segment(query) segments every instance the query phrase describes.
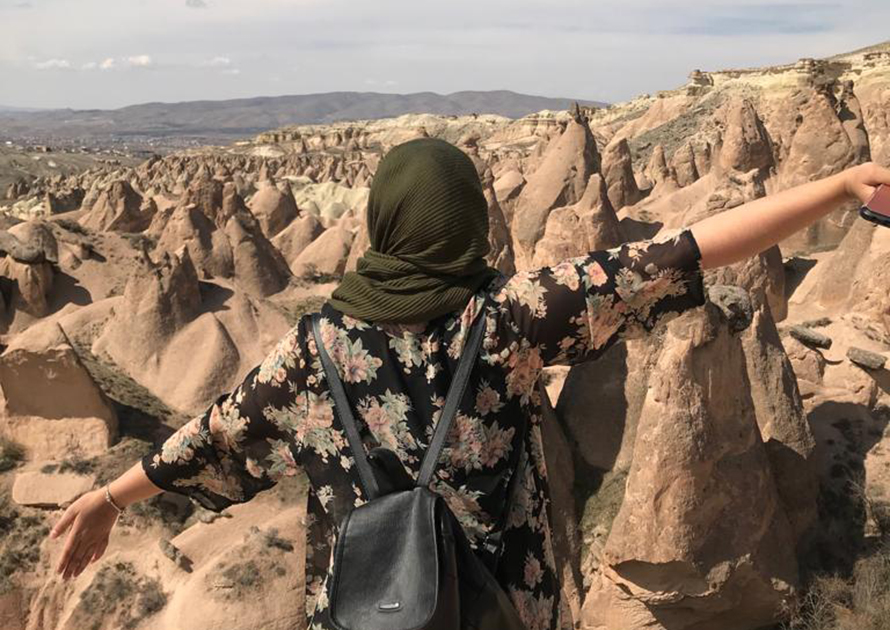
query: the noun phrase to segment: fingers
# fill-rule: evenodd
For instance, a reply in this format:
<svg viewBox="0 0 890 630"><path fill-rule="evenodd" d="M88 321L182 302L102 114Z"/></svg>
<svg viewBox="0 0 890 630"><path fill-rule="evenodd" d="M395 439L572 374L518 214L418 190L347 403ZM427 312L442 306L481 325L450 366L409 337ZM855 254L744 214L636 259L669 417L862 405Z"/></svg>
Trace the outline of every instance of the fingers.
<svg viewBox="0 0 890 630"><path fill-rule="evenodd" d="M64 546L57 565L57 573L62 573L67 567L74 551L76 550L78 541L80 534L79 528L76 525L69 533Z"/></svg>
<svg viewBox="0 0 890 630"><path fill-rule="evenodd" d="M73 504L68 507L60 519L56 524L51 531L50 536L54 539L63 533L71 524L74 520L78 512L78 511Z"/></svg>
<svg viewBox="0 0 890 630"><path fill-rule="evenodd" d="M82 548L75 557L71 565L70 577L77 577L88 564L95 550L95 545L82 545Z"/></svg>
<svg viewBox="0 0 890 630"><path fill-rule="evenodd" d="M871 198L877 187L862 183L855 183L852 188L853 188L852 192L861 203L864 204Z"/></svg>
<svg viewBox="0 0 890 630"><path fill-rule="evenodd" d="M108 539L105 539L97 545L95 550L90 559L90 563L94 562L102 557L107 547L108 543Z"/></svg>

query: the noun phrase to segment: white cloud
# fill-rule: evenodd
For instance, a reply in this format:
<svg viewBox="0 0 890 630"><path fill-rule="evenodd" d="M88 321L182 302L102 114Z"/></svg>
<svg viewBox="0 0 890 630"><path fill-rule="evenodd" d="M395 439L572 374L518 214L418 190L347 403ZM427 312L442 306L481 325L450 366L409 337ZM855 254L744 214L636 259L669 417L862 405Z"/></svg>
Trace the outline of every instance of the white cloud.
<svg viewBox="0 0 890 630"><path fill-rule="evenodd" d="M241 73L240 69L236 68L229 68L222 71L222 74L229 75L237 75L241 74Z"/></svg>
<svg viewBox="0 0 890 630"><path fill-rule="evenodd" d="M88 71L96 70L97 69L99 65L97 62L91 61L92 62L87 62L82 64L81 66L81 70Z"/></svg>
<svg viewBox="0 0 890 630"><path fill-rule="evenodd" d="M109 70L114 68L116 64L115 59L110 57L103 60L98 66L103 70Z"/></svg>
<svg viewBox="0 0 890 630"><path fill-rule="evenodd" d="M233 63L229 57L222 56L218 56L208 61L206 65L213 67L226 67L231 65Z"/></svg>
<svg viewBox="0 0 890 630"><path fill-rule="evenodd" d="M190 8L205 8L208 6L204 0L186 0L185 5Z"/></svg>
<svg viewBox="0 0 890 630"><path fill-rule="evenodd" d="M144 55L131 56L127 58L127 63L132 66L139 67L148 67L152 65L153 61L151 55Z"/></svg>
<svg viewBox="0 0 890 630"><path fill-rule="evenodd" d="M70 61L66 59L50 59L45 61L35 62L34 67L39 70L65 69L69 69L73 66Z"/></svg>

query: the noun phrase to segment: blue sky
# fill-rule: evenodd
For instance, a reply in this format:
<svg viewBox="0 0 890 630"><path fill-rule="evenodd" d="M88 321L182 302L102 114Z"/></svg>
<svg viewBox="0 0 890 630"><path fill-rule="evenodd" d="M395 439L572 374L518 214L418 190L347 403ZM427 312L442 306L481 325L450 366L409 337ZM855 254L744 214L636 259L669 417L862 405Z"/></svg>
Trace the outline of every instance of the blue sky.
<svg viewBox="0 0 890 630"><path fill-rule="evenodd" d="M179 101L349 90L403 93L407 92L506 89L533 94L615 101L682 85L693 68L709 70L787 63L802 57L824 57L890 39L890 2L883 0L768 2L761 0L676 1L632 0L450 0L436 3L389 0L0 0L0 103L4 106L108 108L149 101Z"/></svg>

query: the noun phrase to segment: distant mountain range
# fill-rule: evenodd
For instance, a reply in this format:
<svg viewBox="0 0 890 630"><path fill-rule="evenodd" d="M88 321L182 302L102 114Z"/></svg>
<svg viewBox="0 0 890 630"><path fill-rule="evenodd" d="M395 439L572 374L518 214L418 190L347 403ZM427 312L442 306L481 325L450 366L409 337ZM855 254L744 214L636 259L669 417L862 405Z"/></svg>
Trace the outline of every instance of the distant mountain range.
<svg viewBox="0 0 890 630"><path fill-rule="evenodd" d="M502 90L498 91L465 91L444 95L428 92L393 94L370 92L339 92L212 101L197 101L174 103L147 103L111 110L40 110L24 111L0 107L0 139L50 139L91 143L173 141L214 142L252 136L263 131L293 124L327 123L345 120L385 118L410 113L457 115L475 113L496 114L516 118L545 109L559 110L568 108L575 100L584 105L605 106L605 103L575 99L542 97Z"/></svg>

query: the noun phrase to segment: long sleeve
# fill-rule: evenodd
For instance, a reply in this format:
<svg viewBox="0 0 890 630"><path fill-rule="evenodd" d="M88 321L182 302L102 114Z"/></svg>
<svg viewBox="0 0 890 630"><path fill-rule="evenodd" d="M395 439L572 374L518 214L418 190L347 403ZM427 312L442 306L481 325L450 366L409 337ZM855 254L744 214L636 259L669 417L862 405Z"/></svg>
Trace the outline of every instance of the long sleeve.
<svg viewBox="0 0 890 630"><path fill-rule="evenodd" d="M594 251L584 256L567 259L557 264L514 274L495 294L504 334L514 336L518 351L536 354L534 362L540 367L555 365L573 365L599 356L619 339L640 338L687 309L704 304L705 298L699 248L689 228L676 228L650 239L626 243L614 248Z"/></svg>
<svg viewBox="0 0 890 630"><path fill-rule="evenodd" d="M202 413L183 425L160 445L142 458L143 469L151 481L162 489L188 496L210 510L218 512L232 504L247 502L258 493L274 486L282 477L295 474L298 470L293 439L295 425L301 414L296 390L305 387L304 369L296 327L283 337L260 365L256 366L234 390L221 396Z"/></svg>

